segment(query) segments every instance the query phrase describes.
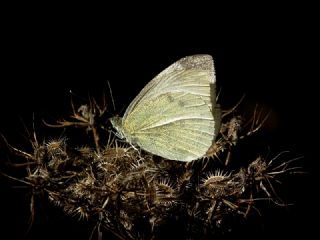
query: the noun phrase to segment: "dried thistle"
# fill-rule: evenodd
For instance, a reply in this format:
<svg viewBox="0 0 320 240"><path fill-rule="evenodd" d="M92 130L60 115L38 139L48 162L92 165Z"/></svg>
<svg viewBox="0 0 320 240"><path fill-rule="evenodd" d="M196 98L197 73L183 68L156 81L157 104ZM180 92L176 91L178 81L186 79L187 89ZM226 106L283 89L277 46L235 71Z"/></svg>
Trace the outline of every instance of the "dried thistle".
<svg viewBox="0 0 320 240"><path fill-rule="evenodd" d="M25 162L13 166L25 167L27 174L21 179L1 173L8 177L28 186L33 193L31 201L32 208L35 193L45 196L55 205L61 208L67 214L81 220L85 219L96 223L95 229L101 238L105 229L120 239L158 239L162 231L174 223L181 235L189 239L194 239L214 236L228 228L232 228L228 221L232 217L247 217L255 207L256 201L269 200L280 206L281 202L274 185L282 174L298 172L298 168L290 167L293 160L281 162L280 155L270 160L259 156L252 161L246 159L241 167L231 168L235 160L231 153L241 140L253 136L262 126L268 116L255 109L252 118L247 121L240 115L224 115L219 138L208 152L206 159L188 163L165 160L134 148L125 143L118 142L113 133L103 123L107 121L104 107L99 107L95 100L90 100L89 104L80 106L76 112L72 102L73 113L71 117L72 121L60 120L57 125L46 124L55 127L84 127L93 138L93 143L84 141L83 146L71 146L68 141L69 136L51 139L42 143L37 141L36 134L30 139L33 151L27 152L12 146L3 138L8 148L17 157L23 158ZM275 165L275 159L280 162Z"/></svg>

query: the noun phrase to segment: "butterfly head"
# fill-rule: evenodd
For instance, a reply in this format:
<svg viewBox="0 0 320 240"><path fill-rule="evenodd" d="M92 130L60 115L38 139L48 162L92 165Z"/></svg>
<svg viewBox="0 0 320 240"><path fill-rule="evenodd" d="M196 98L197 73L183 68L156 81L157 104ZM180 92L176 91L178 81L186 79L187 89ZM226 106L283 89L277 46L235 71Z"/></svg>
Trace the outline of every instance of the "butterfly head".
<svg viewBox="0 0 320 240"><path fill-rule="evenodd" d="M110 121L112 125L116 130L116 136L120 138L121 139L125 139L125 135L123 129L122 118L117 116L110 118Z"/></svg>

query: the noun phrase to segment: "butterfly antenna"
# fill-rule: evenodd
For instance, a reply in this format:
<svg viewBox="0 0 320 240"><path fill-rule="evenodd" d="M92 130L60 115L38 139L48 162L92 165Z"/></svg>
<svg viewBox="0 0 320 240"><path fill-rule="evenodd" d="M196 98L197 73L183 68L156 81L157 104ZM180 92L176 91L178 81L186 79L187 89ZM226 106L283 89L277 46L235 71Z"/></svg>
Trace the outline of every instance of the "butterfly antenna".
<svg viewBox="0 0 320 240"><path fill-rule="evenodd" d="M116 108L115 109L115 104L112 92L111 86L109 81L107 81L110 94L113 107L114 112Z"/></svg>

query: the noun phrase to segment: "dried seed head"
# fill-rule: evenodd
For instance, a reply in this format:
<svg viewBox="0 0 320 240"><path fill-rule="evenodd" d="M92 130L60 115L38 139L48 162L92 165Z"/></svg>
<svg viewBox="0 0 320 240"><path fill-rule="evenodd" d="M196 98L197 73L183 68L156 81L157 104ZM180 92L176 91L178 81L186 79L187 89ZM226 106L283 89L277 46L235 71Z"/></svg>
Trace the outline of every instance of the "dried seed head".
<svg viewBox="0 0 320 240"><path fill-rule="evenodd" d="M156 193L155 204L160 205L169 206L173 204L177 203L177 191L175 187L174 186L173 182L171 182L169 178L163 178L156 182L155 183L155 187Z"/></svg>
<svg viewBox="0 0 320 240"><path fill-rule="evenodd" d="M216 170L213 174L213 171L206 175L206 177L202 179L202 183L199 188L203 190L204 197L205 196L212 198L219 198L225 196L227 191L229 182L231 178L230 179L231 174L226 172L224 172L221 170Z"/></svg>
<svg viewBox="0 0 320 240"><path fill-rule="evenodd" d="M211 172L206 175L206 177L202 179L203 184L201 185L204 187L213 187L221 185L222 184L223 186L225 182L230 179L231 174L226 172L224 172L221 170L217 170L213 173Z"/></svg>

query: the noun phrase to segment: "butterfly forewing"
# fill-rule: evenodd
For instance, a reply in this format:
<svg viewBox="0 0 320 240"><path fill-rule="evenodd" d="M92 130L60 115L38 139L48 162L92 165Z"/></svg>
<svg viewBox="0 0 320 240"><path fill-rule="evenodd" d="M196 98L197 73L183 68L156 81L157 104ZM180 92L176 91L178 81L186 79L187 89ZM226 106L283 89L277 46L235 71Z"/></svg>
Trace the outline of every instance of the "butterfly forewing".
<svg viewBox="0 0 320 240"><path fill-rule="evenodd" d="M148 101L153 98L165 93L174 92L172 91L189 92L198 95L211 96L208 100L208 105L215 101L215 93L214 89L215 77L212 57L209 55L195 55L183 58L171 65L160 73L146 85L130 104L127 109L123 117L125 119L138 104L143 104L144 101ZM214 90L207 91L211 88Z"/></svg>

